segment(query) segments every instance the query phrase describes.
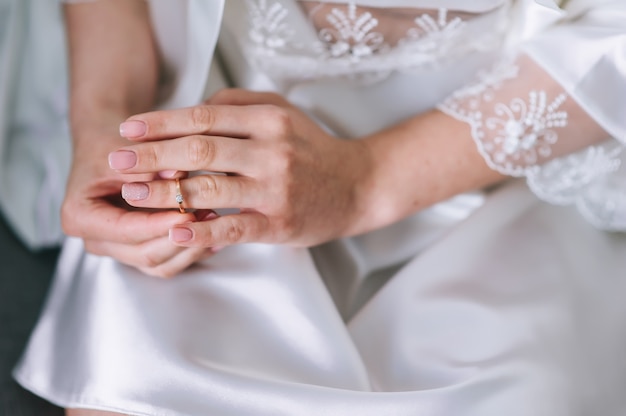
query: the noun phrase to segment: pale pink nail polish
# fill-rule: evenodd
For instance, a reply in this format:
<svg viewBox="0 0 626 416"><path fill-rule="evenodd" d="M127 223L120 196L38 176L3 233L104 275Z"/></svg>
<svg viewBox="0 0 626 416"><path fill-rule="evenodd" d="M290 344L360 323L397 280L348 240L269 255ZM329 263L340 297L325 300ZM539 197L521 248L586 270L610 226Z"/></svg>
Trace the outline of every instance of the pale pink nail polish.
<svg viewBox="0 0 626 416"><path fill-rule="evenodd" d="M122 197L126 200L134 201L143 200L147 199L149 195L149 189L148 185L141 183L126 183L128 184L123 184L122 189Z"/></svg>
<svg viewBox="0 0 626 416"><path fill-rule="evenodd" d="M158 173L161 178L165 179L169 179L174 177L178 171L176 170L163 170Z"/></svg>
<svg viewBox="0 0 626 416"><path fill-rule="evenodd" d="M131 151L123 150L119 150L121 151L116 151L109 154L108 159L109 164L110 168L117 170L123 170L131 168L135 166L137 162L137 157L135 153Z"/></svg>
<svg viewBox="0 0 626 416"><path fill-rule="evenodd" d="M146 124L142 121L136 120L130 120L132 121L127 121L120 124L119 130L121 137L132 138L138 138L143 136L146 134L147 128Z"/></svg>
<svg viewBox="0 0 626 416"><path fill-rule="evenodd" d="M180 227L176 227L169 230L169 239L174 242L183 243L181 242L186 242L192 239L193 233L191 229L187 228Z"/></svg>
<svg viewBox="0 0 626 416"><path fill-rule="evenodd" d="M206 221L218 218L218 216L214 211L210 211L204 215L200 218L200 221Z"/></svg>

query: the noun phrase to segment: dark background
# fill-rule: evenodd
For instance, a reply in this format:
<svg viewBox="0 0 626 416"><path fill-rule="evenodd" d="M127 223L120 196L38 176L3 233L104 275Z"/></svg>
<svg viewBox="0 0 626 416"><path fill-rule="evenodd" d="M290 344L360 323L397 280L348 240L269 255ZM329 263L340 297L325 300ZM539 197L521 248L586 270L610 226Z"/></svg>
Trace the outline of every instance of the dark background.
<svg viewBox="0 0 626 416"><path fill-rule="evenodd" d="M58 249L51 249L35 253L31 252L22 245L8 227L4 219L0 215L0 416L63 416L63 411L21 388L11 377L12 368L18 360L30 333L35 324L44 301L58 255Z"/></svg>

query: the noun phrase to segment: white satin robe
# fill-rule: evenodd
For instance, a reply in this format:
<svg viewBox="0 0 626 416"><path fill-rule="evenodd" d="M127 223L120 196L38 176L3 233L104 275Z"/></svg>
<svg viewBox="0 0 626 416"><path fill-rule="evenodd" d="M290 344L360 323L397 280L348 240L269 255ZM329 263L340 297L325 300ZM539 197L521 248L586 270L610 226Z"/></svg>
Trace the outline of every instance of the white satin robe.
<svg viewBox="0 0 626 416"><path fill-rule="evenodd" d="M168 282L151 278L109 259L86 254L79 239L66 240L49 299L15 376L24 387L61 406L101 409L136 415L165 416L218 415L291 415L548 416L625 415L626 361L622 358L626 342L626 239L623 234L600 231L582 218L575 208L547 205L530 192L523 182L515 179L491 191L462 194L384 229L310 249L251 244L230 247ZM281 83L255 69L236 45L237 1L231 0L226 10L220 46L226 67L240 86L280 89L326 126L347 136L359 136L436 105L495 58L500 49L485 49L433 68L395 74L368 86L330 79L301 84ZM602 3L615 8L604 17L609 24L622 7L616 2L572 2L564 11L551 2L519 2L512 13L519 25L509 31L508 43L540 34L568 14L585 13L589 4L602 13ZM187 1L190 37L205 29L205 37L179 55L177 63L200 59L207 70L210 61L195 53L216 41L215 27L197 22L203 15L221 19L219 2ZM618 139L624 131L624 119L601 109L602 97L594 96L586 101L603 116L593 118ZM602 85L602 79L594 79L581 57L578 67L565 68L566 82L586 73L587 81ZM197 88L177 94L167 106L185 105L201 99ZM182 67L178 83L184 86L196 77ZM486 0L473 5L478 8L504 2ZM605 66L625 75L624 65ZM545 53L544 68L551 68L551 55ZM615 88L626 86L622 78ZM566 89L574 96L578 88Z"/></svg>

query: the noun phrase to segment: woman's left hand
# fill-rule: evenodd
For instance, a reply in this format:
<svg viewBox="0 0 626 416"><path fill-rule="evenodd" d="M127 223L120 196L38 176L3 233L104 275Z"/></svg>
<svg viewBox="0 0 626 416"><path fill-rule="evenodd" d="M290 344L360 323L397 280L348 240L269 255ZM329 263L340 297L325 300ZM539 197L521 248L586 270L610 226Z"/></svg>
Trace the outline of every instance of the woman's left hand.
<svg viewBox="0 0 626 416"><path fill-rule="evenodd" d="M178 225L170 230L170 240L179 245L211 247L250 242L258 242L310 246L344 236L356 234L367 229L368 187L371 180L370 153L366 144L361 141L340 140L329 135L301 112L278 95L230 89L220 92L205 104L185 109L152 112L131 117L120 127L124 136L140 143L122 148L116 152L131 152L128 157L111 159L137 162L110 166L123 173L146 173L166 170L222 172L228 175L204 174L179 180L185 208L204 209L238 208L241 212L209 220ZM124 184L122 194L127 202L135 207L156 208L178 208L176 182L172 180L157 180L152 182Z"/></svg>

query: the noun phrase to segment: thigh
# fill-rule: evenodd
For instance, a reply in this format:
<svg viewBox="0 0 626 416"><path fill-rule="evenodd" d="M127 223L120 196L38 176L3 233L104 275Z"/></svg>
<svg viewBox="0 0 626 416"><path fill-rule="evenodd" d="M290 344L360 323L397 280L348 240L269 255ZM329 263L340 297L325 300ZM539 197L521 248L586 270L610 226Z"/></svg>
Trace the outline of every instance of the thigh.
<svg viewBox="0 0 626 416"><path fill-rule="evenodd" d="M525 189L512 188L496 195L470 218L399 271L348 324L376 389L386 391L439 390L448 403L465 406L462 415L529 414L538 415L623 414L626 404L622 394L626 379L621 357L626 346L626 304L622 301L626 288L626 236L606 233L591 227L573 210L543 204Z"/></svg>
<svg viewBox="0 0 626 416"><path fill-rule="evenodd" d="M169 409L174 414L232 414L234 403L230 397L233 385L261 392L278 382L366 391L368 379L351 339L306 249L251 244L226 248L208 261L189 269L177 277L166 281L149 277L109 259L84 254L80 240L67 239L54 284L40 324L33 334L23 359L15 374L20 383L53 402L88 408L102 405L133 414L160 414ZM252 410L248 414L261 414Z"/></svg>

